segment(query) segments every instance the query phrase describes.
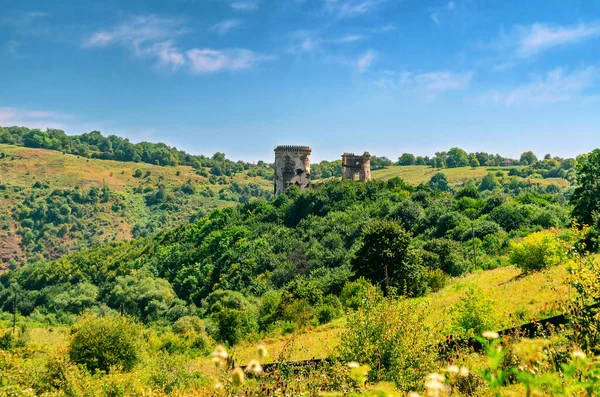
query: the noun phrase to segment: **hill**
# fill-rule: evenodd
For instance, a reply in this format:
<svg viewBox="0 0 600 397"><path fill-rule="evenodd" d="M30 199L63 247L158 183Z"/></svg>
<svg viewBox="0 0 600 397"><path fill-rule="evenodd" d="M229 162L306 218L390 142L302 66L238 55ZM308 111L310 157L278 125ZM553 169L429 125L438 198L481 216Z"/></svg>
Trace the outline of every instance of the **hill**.
<svg viewBox="0 0 600 397"><path fill-rule="evenodd" d="M210 168L195 169L190 166L158 166L149 164L87 158L55 151L0 144L0 250L0 267L36 259L55 258L70 252L103 243L148 235L158 230L188 222L214 209L246 201L251 197L271 198L272 183L256 172L269 172L266 168L248 166L228 175L213 175Z"/></svg>

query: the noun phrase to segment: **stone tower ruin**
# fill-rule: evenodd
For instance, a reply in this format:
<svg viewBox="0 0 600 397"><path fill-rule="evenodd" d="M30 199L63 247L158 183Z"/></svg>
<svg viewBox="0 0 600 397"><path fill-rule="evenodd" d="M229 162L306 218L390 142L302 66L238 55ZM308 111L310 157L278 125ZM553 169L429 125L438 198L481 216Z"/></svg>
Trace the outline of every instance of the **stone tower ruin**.
<svg viewBox="0 0 600 397"><path fill-rule="evenodd" d="M356 172L360 173L359 174L359 181L364 182L371 180L371 173L370 158L371 156L369 152L366 152L362 155L356 155L352 153L344 153L342 157L342 180L354 180Z"/></svg>
<svg viewBox="0 0 600 397"><path fill-rule="evenodd" d="M310 160L311 148L307 146L298 146L284 145L275 147L275 162L274 166L275 170L274 179L274 193L275 197L283 193L289 186L296 185L302 190L307 189L310 185Z"/></svg>

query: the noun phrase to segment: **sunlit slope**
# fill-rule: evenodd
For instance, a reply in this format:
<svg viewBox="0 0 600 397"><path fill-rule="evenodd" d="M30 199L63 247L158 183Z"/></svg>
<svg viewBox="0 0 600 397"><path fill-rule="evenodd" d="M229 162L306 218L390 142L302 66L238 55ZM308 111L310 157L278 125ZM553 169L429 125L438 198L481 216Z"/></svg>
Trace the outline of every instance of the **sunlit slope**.
<svg viewBox="0 0 600 397"><path fill-rule="evenodd" d="M463 167L457 168L437 169L426 166L389 166L384 169L372 171L372 179L387 180L394 177L399 177L408 183L415 185L428 182L435 173L440 172L446 175L450 184L454 186L462 185L470 180L478 180L490 172L503 171L506 175L510 169L516 167ZM568 186L569 182L563 179L558 178L540 179L534 179L518 178L533 184L545 185L554 184L560 186Z"/></svg>

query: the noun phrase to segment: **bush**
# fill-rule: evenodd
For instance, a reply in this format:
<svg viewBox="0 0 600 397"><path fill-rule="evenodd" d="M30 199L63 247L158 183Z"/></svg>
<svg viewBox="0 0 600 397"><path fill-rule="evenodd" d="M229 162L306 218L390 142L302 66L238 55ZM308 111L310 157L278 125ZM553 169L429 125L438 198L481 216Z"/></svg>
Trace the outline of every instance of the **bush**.
<svg viewBox="0 0 600 397"><path fill-rule="evenodd" d="M423 380L435 367L436 353L433 332L424 322L425 316L425 307L405 298L383 297L373 288L366 294L365 305L349 316L346 330L342 336L340 347L340 358L346 362L354 361L371 366L368 377L371 382L385 381L394 382L401 390L406 391L418 389Z"/></svg>
<svg viewBox="0 0 600 397"><path fill-rule="evenodd" d="M564 249L554 233L548 231L534 232L517 243L512 244L512 251L510 255L510 262L521 269L525 273L532 271L540 270L553 265L559 264L563 259L564 255L563 253Z"/></svg>
<svg viewBox="0 0 600 397"><path fill-rule="evenodd" d="M125 317L106 316L106 317L87 316L83 318L81 322L75 325L72 330L72 337L68 350L70 359L75 363L83 365L89 370L94 372L98 370L108 372L112 369L119 368L125 371L130 371L139 360L142 347L140 343L142 332L141 327L131 320Z"/></svg>
<svg viewBox="0 0 600 397"><path fill-rule="evenodd" d="M366 279L361 277L357 280L352 282L347 283L344 287L340 295L340 300L344 308L356 310L362 305L363 305L367 295L367 293L370 289L374 288L372 284Z"/></svg>
<svg viewBox="0 0 600 397"><path fill-rule="evenodd" d="M484 332L495 329L496 323L496 315L493 301L485 296L484 292L478 287L474 286L470 286L463 297L451 307L450 311L452 315L452 331L459 336L467 338L479 336Z"/></svg>

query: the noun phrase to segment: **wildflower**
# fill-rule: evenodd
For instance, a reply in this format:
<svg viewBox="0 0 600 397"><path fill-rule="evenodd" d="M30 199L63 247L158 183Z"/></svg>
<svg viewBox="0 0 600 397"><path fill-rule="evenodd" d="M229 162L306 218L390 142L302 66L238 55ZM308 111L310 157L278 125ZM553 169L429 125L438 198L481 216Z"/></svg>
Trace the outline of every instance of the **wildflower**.
<svg viewBox="0 0 600 397"><path fill-rule="evenodd" d="M232 381L235 386L240 386L244 384L245 382L245 377L244 372L240 367L236 367L232 372Z"/></svg>
<svg viewBox="0 0 600 397"><path fill-rule="evenodd" d="M348 362L347 365L349 368L356 368L360 367L360 364L357 362Z"/></svg>
<svg viewBox="0 0 600 397"><path fill-rule="evenodd" d="M463 367L460 368L459 371L458 375L461 377L466 378L469 376L469 369L463 366Z"/></svg>
<svg viewBox="0 0 600 397"><path fill-rule="evenodd" d="M455 365L451 365L447 367L446 371L453 374L458 374L459 372L459 367Z"/></svg>
<svg viewBox="0 0 600 397"><path fill-rule="evenodd" d="M227 351L225 347L221 345L217 345L213 353L213 358L215 358L215 357L223 360L227 360L228 356L228 355Z"/></svg>
<svg viewBox="0 0 600 397"><path fill-rule="evenodd" d="M420 395L416 392L413 391L408 393L408 397L420 397Z"/></svg>
<svg viewBox="0 0 600 397"><path fill-rule="evenodd" d="M256 375L262 373L263 369L259 361L257 360L251 360L248 364L245 369L246 372L252 373Z"/></svg>
<svg viewBox="0 0 600 397"><path fill-rule="evenodd" d="M425 388L427 392L427 396L432 397L439 397L443 391L447 390L447 386L442 383L446 380L443 374L434 373L427 376L425 384Z"/></svg>
<svg viewBox="0 0 600 397"><path fill-rule="evenodd" d="M258 345L257 348L258 355L259 359L263 359L267 357L268 356L268 352L265 345Z"/></svg>
<svg viewBox="0 0 600 397"><path fill-rule="evenodd" d="M574 358L574 359L578 360L579 359L584 359L586 358L586 354L580 350L575 350L572 354Z"/></svg>
<svg viewBox="0 0 600 397"><path fill-rule="evenodd" d="M223 384L219 382L220 383L217 383L214 387L215 390L219 392L223 391L225 388Z"/></svg>
<svg viewBox="0 0 600 397"><path fill-rule="evenodd" d="M499 334L497 332L489 331L485 331L487 332L483 332L482 336L485 338L490 339L497 339L499 338Z"/></svg>

